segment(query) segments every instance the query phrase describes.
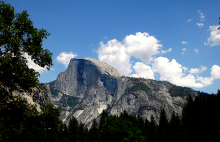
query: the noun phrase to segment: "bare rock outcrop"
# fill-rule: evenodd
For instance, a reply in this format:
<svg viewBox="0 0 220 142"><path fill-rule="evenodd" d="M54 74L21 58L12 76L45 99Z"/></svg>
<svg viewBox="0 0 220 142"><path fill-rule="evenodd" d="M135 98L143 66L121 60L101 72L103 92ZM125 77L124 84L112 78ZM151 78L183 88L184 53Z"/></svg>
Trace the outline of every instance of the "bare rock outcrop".
<svg viewBox="0 0 220 142"><path fill-rule="evenodd" d="M128 113L139 114L145 119L149 119L152 114L158 123L160 111L163 108L166 112L169 119L171 116L172 112L178 113L180 115L184 104L186 95L190 95L194 97L198 95L198 92L190 88L184 87L176 86L166 81L157 81L149 79L135 78L121 76L119 72L115 68L100 61L91 58L77 59L70 59L69 65L65 72L61 72L58 76L56 80L48 84L52 94L52 101L56 106L61 108L61 118L63 122L68 123L69 119L73 116L83 123L84 123L89 127L92 120L98 118L103 110L106 110L109 114L118 115L126 109Z"/></svg>
<svg viewBox="0 0 220 142"><path fill-rule="evenodd" d="M31 92L22 92L14 91L13 94L15 96L19 96L24 99L26 99L28 103L32 105L36 105L37 110L40 112L42 108L48 104L48 103L52 103L52 99L51 95L52 96L48 85L44 84L39 84L39 86L35 87L34 86L31 90Z"/></svg>

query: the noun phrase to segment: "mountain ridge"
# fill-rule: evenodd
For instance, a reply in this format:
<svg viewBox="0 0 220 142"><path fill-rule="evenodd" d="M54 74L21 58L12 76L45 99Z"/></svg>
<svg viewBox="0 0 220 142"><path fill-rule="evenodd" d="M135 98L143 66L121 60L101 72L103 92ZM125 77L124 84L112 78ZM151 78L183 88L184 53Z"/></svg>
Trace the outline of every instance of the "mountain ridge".
<svg viewBox="0 0 220 142"><path fill-rule="evenodd" d="M90 58L76 59L74 58L70 60L69 67L58 75L57 79L52 82L48 83L48 85L51 91L53 104L61 108L61 119L64 123L68 123L69 119L73 116L77 118L81 122L89 126L93 119L97 119L103 110L106 110L109 114L118 115L125 110L130 113L140 114L145 119L149 119L152 114L157 122L159 119L159 114L162 107L167 113L169 119L171 116L172 112L178 113L181 117L182 108L185 102L186 95L190 95L193 97L198 96L199 93L190 88L177 86L165 81L158 81L150 79L137 78L121 76L119 72L111 66L100 61Z"/></svg>

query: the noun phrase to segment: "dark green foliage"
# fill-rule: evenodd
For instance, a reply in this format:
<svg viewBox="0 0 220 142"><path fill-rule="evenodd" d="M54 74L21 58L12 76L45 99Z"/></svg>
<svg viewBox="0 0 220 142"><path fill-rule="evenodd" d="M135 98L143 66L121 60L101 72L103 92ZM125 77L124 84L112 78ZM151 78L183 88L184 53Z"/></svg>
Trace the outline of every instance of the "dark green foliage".
<svg viewBox="0 0 220 142"><path fill-rule="evenodd" d="M33 141L75 142L100 142L113 141L117 142L126 141L134 141L161 142L159 141L178 142L204 141L217 142L220 140L220 91L218 91L217 95L203 96L197 97L193 100L192 96L187 96L185 105L184 106L182 114L182 118L181 120L177 114L173 113L169 122L167 118L166 113L162 108L160 115L159 125L157 125L152 114L150 121L146 119L144 122L140 115L129 114L124 110L120 116L109 116L107 112L103 111L98 126L98 123L94 119L90 130L87 129L83 123L79 123L75 117L70 118L68 127L59 120L60 113L58 109L51 104L46 105L40 114L34 106L28 105L26 101L16 97L8 105L8 109L4 111L0 118L0 141Z"/></svg>
<svg viewBox="0 0 220 142"><path fill-rule="evenodd" d="M35 106L29 105L26 100L24 100L18 97L15 97L8 105L8 106L7 110L4 110L3 114L5 114L0 117L0 141L30 141L34 142L43 141L60 141L60 135L58 134L62 133L62 129L58 129L62 126L62 123L59 118L59 109L55 108L52 104L48 104L43 110L41 113L38 112Z"/></svg>
<svg viewBox="0 0 220 142"><path fill-rule="evenodd" d="M57 136L60 136L56 134L58 134L59 126L60 125L62 125L62 123L60 119L59 118L60 114L59 109L54 106L52 105L54 104L49 104L43 108L42 112L42 116L44 128L46 132L47 136L47 139L50 141L58 141L59 137Z"/></svg>
<svg viewBox="0 0 220 142"><path fill-rule="evenodd" d="M98 129L98 124L95 118L92 122L92 125L89 131L89 137L92 142L98 141L98 132L99 134Z"/></svg>
<svg viewBox="0 0 220 142"><path fill-rule="evenodd" d="M99 124L99 129L101 129L103 125L105 125L107 121L108 114L104 109L103 112L102 112Z"/></svg>
<svg viewBox="0 0 220 142"><path fill-rule="evenodd" d="M164 109L162 109L160 113L160 117L158 131L158 142L168 142L169 140L168 136L169 134L169 123L167 118L166 113Z"/></svg>
<svg viewBox="0 0 220 142"><path fill-rule="evenodd" d="M68 136L69 140L72 142L76 142L78 139L78 131L79 127L78 129L79 125L78 120L74 117L72 117L69 121Z"/></svg>
<svg viewBox="0 0 220 142"><path fill-rule="evenodd" d="M145 83L141 82L141 79L139 78L129 78L129 79L133 84L134 85L130 88L128 87L125 92L125 94L131 93L136 91L140 91L141 90L146 92L150 90L150 89Z"/></svg>
<svg viewBox="0 0 220 142"><path fill-rule="evenodd" d="M170 93L172 97L178 97L176 96L184 97L188 95L193 96L194 96L194 95L191 89L186 87L184 87L173 85L169 90L168 92Z"/></svg>
<svg viewBox="0 0 220 142"><path fill-rule="evenodd" d="M220 124L220 118L219 120L220 112L220 108L219 106L220 102L220 98L217 92L217 95L204 96L196 97L193 101L191 97L187 97L187 102L183 109L183 113L182 122L184 129L184 138L185 138L187 142L194 141L210 141L215 142L220 141Z"/></svg>
<svg viewBox="0 0 220 142"><path fill-rule="evenodd" d="M61 99L60 102L61 103L65 106L63 107L67 106L71 106L70 107L77 105L75 104L78 104L78 99L75 97L63 94Z"/></svg>
<svg viewBox="0 0 220 142"><path fill-rule="evenodd" d="M157 133L158 127L154 119L153 115L151 115L151 121L150 119L149 129L147 134L147 138L148 142L157 142L157 135L158 137Z"/></svg>
<svg viewBox="0 0 220 142"><path fill-rule="evenodd" d="M142 136L146 136L144 135L145 129L145 124L143 119L138 113L137 120L137 124L139 129L142 133Z"/></svg>
<svg viewBox="0 0 220 142"><path fill-rule="evenodd" d="M122 119L124 118L113 116L108 116L107 119L107 123L101 128L99 136L99 141L102 142L110 141L121 142L121 141L130 142L135 141L142 142L146 141L146 138L141 135L141 131L136 127L129 121Z"/></svg>
<svg viewBox="0 0 220 142"><path fill-rule="evenodd" d="M61 104L63 104L63 107L67 107L68 106L72 107L78 104L79 104L78 98L76 97L67 95L61 92L54 87L54 85L55 81L51 82L50 81L49 86L50 90L52 95L57 96L58 96L58 93L61 93L62 95L62 97L59 102Z"/></svg>
<svg viewBox="0 0 220 142"><path fill-rule="evenodd" d="M183 142L183 130L181 122L181 120L178 115L179 114L175 114L173 111L172 116L170 120L169 136L169 141L172 142Z"/></svg>
<svg viewBox="0 0 220 142"><path fill-rule="evenodd" d="M149 86L148 88L147 85L142 82L138 82L140 83L137 83L128 90L130 92L132 92L142 90L146 92L150 90Z"/></svg>
<svg viewBox="0 0 220 142"><path fill-rule="evenodd" d="M54 88L56 87L50 86L50 90L52 95L57 96L58 96L59 91L60 93L62 93L58 90Z"/></svg>
<svg viewBox="0 0 220 142"><path fill-rule="evenodd" d="M33 87L37 86L39 82L38 78L40 74L33 69L30 69L27 65L27 60L23 55L29 55L34 62L38 65L50 69L52 65L52 53L50 53L48 49L44 50L42 46L43 39L47 38L50 34L44 29L38 29L33 26L33 22L29 18L27 11L24 11L20 13L15 13L14 7L9 4L4 4L6 2L0 1L0 59L0 79L1 77L0 84L0 104L7 104L7 100L12 99L12 91L16 90L21 92L22 91L30 91L32 86ZM1 105L0 109L4 109L5 105Z"/></svg>

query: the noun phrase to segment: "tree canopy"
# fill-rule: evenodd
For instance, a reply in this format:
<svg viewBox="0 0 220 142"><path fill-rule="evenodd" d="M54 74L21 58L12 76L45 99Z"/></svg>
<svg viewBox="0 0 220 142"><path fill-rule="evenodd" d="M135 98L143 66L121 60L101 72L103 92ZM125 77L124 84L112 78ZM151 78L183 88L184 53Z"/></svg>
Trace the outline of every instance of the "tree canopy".
<svg viewBox="0 0 220 142"><path fill-rule="evenodd" d="M38 82L39 73L33 69L29 68L27 64L27 60L24 55L29 55L34 62L41 67L45 67L49 70L53 64L52 61L52 53L48 50L42 48L43 39L47 39L47 37L51 34L44 29L38 29L33 26L33 22L30 19L26 10L20 13L15 13L14 7L0 0L0 86L1 100L7 99L11 96L10 93L15 90L22 91L30 91L30 88L38 85L39 81Z"/></svg>

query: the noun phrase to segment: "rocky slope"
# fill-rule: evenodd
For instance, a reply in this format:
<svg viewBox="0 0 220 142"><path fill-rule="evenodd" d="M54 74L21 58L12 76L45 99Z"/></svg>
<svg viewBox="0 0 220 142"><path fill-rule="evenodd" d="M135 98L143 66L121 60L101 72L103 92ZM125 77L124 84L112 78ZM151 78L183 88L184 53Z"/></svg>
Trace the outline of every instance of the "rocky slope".
<svg viewBox="0 0 220 142"><path fill-rule="evenodd" d="M32 91L30 92L21 92L23 93L16 91L14 91L13 94L15 96L20 96L21 98L25 98L29 104L36 105L37 110L40 112L42 108L48 104L48 103L52 103L52 99L51 95L52 96L48 85L43 84L39 84L39 86L32 88Z"/></svg>
<svg viewBox="0 0 220 142"><path fill-rule="evenodd" d="M149 119L152 114L158 122L159 118L160 109L164 108L167 113L168 117L170 117L173 111L181 115L181 111L184 104L186 95L192 95L194 98L199 93L189 88L176 86L166 81L157 81L149 79L135 78L121 76L119 72L115 68L100 61L90 58L85 58L83 59L71 59L68 67L65 72L61 72L58 76L56 80L48 84L50 88L54 105L61 108L61 119L67 124L71 116L75 116L80 121L84 123L89 127L91 121L98 118L103 110L105 110L110 114L120 115L123 110L127 110L129 113L140 114L144 119L147 118Z"/></svg>

